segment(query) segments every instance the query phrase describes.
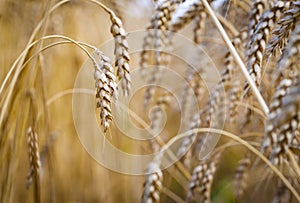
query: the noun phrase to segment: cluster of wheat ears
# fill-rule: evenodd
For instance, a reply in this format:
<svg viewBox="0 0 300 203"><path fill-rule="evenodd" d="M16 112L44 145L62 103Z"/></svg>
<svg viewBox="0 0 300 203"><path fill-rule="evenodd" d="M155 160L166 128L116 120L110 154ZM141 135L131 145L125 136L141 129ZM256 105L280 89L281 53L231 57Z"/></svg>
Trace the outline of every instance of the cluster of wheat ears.
<svg viewBox="0 0 300 203"><path fill-rule="evenodd" d="M207 91L203 76L206 68L196 69L185 67L185 79L189 85L181 89L183 95L181 112L172 111L172 95L153 86L146 87L143 98L139 101L144 108L159 107L152 109L150 129L155 133L159 127L162 117L161 111L171 111L182 116L186 132L181 137L177 152L169 152L180 158L174 165L174 176L161 168L162 151L166 151L167 140L177 136L171 132L148 141L148 151L157 153L157 157L148 166L144 181L140 186L143 191L140 195L140 202L211 202L217 192L217 186L229 165L236 168L231 180L235 201L260 200L274 202L300 202L300 83L300 0L292 0L157 0L152 1L153 11L142 45L143 49L139 56L141 75L151 83L162 80L163 76L162 66L176 66L169 55L165 50L172 50L174 34L180 32L190 32L193 42L199 46L207 47L212 35L220 37L218 42L223 48L210 53L220 73L220 78L211 92ZM32 185L34 202L40 202L43 189L41 185L43 164L42 160L48 150L47 146L53 144L49 138L41 148L40 134L44 133L41 124L45 126L52 119L39 115L47 112L47 99L45 95L39 96L38 93L46 91L39 81L38 75L42 74L43 58L48 57L44 51L63 44L73 44L85 53L93 63L95 90L95 108L104 134L110 134L111 139L120 139L113 132L114 115L112 114L113 102L118 100L118 89L126 98L131 95L130 52L124 25L127 19L123 8L118 1L103 2L95 0L83 0L99 8L109 16L111 26L109 31L114 39L114 59L110 59L99 49L93 45L62 35L46 35L44 31L50 16L63 6L74 0L62 0L50 5L34 29L25 48L9 69L1 84L0 93L0 202L12 202L17 191L13 189L16 181L14 175L17 171L24 140L27 140L27 146L29 165L27 180L27 187ZM211 138L219 134L222 138L213 150L200 161L198 154ZM225 158L226 152L238 146L239 160L227 162ZM211 123L219 121L213 117L226 117L221 129ZM192 110L193 106L189 100L192 96L197 98L198 113ZM150 65L152 74L145 74ZM198 63L204 63L200 56Z"/></svg>

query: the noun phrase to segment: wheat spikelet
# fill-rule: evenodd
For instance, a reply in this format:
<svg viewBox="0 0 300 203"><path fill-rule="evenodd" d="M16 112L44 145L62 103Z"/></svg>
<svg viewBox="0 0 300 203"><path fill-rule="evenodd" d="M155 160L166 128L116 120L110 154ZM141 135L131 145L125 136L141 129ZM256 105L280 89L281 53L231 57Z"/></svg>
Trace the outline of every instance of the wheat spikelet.
<svg viewBox="0 0 300 203"><path fill-rule="evenodd" d="M231 123L235 122L235 120L237 113L237 103L240 99L242 94L242 90L241 85L239 81L234 81L230 89L229 94L229 122Z"/></svg>
<svg viewBox="0 0 300 203"><path fill-rule="evenodd" d="M227 80L229 79L225 77L229 76L231 78L230 74L226 71L222 73L221 80L216 86L213 90L209 100L206 106L207 106L206 118L205 119L206 126L210 126L213 118L217 119L221 118L224 114L225 113L226 105L224 105L225 99L225 85L223 82L223 78L225 82Z"/></svg>
<svg viewBox="0 0 300 203"><path fill-rule="evenodd" d="M221 82L223 86L224 86L226 90L229 89L229 108L228 106L230 116L229 117L230 121L228 122L233 122L235 117L237 107L237 103L240 99L241 93L240 84L239 80L234 80L233 77L235 75L236 69L236 65L234 60L230 51L227 51L224 58L224 70L222 71L221 78ZM245 45L248 34L247 30L243 29L239 35L235 37L232 41L232 43L236 48L236 49L240 51L241 55L243 56L241 51L242 49Z"/></svg>
<svg viewBox="0 0 300 203"><path fill-rule="evenodd" d="M167 32L166 32L169 28L169 24L171 20L171 15L174 11L176 7L176 5L180 3L182 1L175 0L169 1L171 0L161 0L163 1L158 1L154 4L156 5L155 12L151 19L150 23L147 28L148 32L144 39L143 44L143 50L141 54L141 59L140 64L142 72L142 75L145 76L145 74L144 70L148 64L150 60L149 51L146 50L153 48L154 48L156 53L155 60L156 63L160 64L162 59L160 51L168 44L168 40L166 39L167 35Z"/></svg>
<svg viewBox="0 0 300 203"><path fill-rule="evenodd" d="M152 110L151 115L150 113L151 126L150 124L151 132L155 135L157 135L163 126L162 125L163 113L169 105L170 103L170 93L167 92L167 93L162 94L158 99L156 103L156 105ZM160 148L160 146L157 142L155 138L154 138L152 139L151 140L151 147L153 152L158 152Z"/></svg>
<svg viewBox="0 0 300 203"><path fill-rule="evenodd" d="M235 172L234 179L234 192L237 199L240 199L243 195L245 191L247 185L248 173L249 168L251 164L250 154L248 152L245 157L241 160L239 162L237 168Z"/></svg>
<svg viewBox="0 0 300 203"><path fill-rule="evenodd" d="M194 168L193 173L191 180L189 184L189 190L187 196L187 201L185 202L190 202L196 190L201 184L201 182L203 178L205 171L207 171L208 165L206 164L202 164Z"/></svg>
<svg viewBox="0 0 300 203"><path fill-rule="evenodd" d="M122 22L119 18L114 15L111 15L112 26L111 27L111 32L114 37L115 41L115 49L114 51L116 58L115 66L118 67L117 72L117 76L119 81L121 81L121 86L125 96L128 96L130 92L131 88L131 84L130 69L129 62L130 58L128 50L128 44L126 38L126 34L122 24Z"/></svg>
<svg viewBox="0 0 300 203"><path fill-rule="evenodd" d="M178 157L183 156L189 149L187 148L191 147L191 146L195 140L197 135L197 133L196 133L189 136L185 137L182 142L178 150L177 155ZM202 112L199 113L195 115L194 116L190 124L189 130L190 129L196 129L200 127L201 121L201 116Z"/></svg>
<svg viewBox="0 0 300 203"><path fill-rule="evenodd" d="M142 197L142 203L156 203L160 202L160 190L162 189L162 185L163 175L158 164L159 163L153 162L151 163L150 163L147 169L147 171L146 180L144 184L144 189Z"/></svg>
<svg viewBox="0 0 300 203"><path fill-rule="evenodd" d="M171 31L176 32L177 32L180 30L197 16L201 19L201 15L204 15L203 12L205 13L205 10L201 2L202 1L197 1L191 0L185 2L180 5L179 6L172 17L171 27Z"/></svg>
<svg viewBox="0 0 300 203"><path fill-rule="evenodd" d="M110 64L109 59L109 58L103 55L98 51L97 52L98 56L100 57L100 61L96 62L94 65L95 70L94 73L94 77L96 90L97 106L100 110L100 116L101 124L104 129L105 134L109 128L109 124L112 120L111 104L113 95L117 95L117 86L115 82L115 78L112 72L113 69Z"/></svg>
<svg viewBox="0 0 300 203"><path fill-rule="evenodd" d="M273 5L270 9L263 13L256 27L252 38L250 47L249 48L249 53L247 54L248 62L247 66L248 68L249 73L253 81L255 81L255 82L258 87L261 79L262 67L262 66L264 55L264 54L270 33L274 27L275 23L280 17L282 13L285 9L289 8L290 2L278 1L277 1L274 6ZM245 88L246 89L248 89L247 84Z"/></svg>
<svg viewBox="0 0 300 203"><path fill-rule="evenodd" d="M215 174L217 165L219 161L220 156L220 152L212 157L207 159L202 163L200 165L196 166L193 172L193 174L189 184L188 194L187 195L186 202L191 202L193 196L195 196L196 191L198 191L200 195L200 201L204 203L209 203L210 201L211 186L212 186L214 175Z"/></svg>
<svg viewBox="0 0 300 203"><path fill-rule="evenodd" d="M209 203L211 202L210 198L211 190L212 185L214 176L216 169L216 165L213 161L209 166L209 167L205 173L204 178L203 176L202 184L200 188L201 197L201 202L205 203Z"/></svg>
<svg viewBox="0 0 300 203"><path fill-rule="evenodd" d="M225 67L221 74L221 81L223 85L225 85L229 86L231 84L232 78L236 70L236 65L234 60L230 51L227 51L224 58L224 65ZM232 43L235 47L235 48L241 52L242 48L243 48L248 35L246 30L241 30L241 31L237 36L233 38Z"/></svg>
<svg viewBox="0 0 300 203"><path fill-rule="evenodd" d="M205 91L205 87L202 77L201 79L201 74L205 71L201 69L201 70L196 71L192 76L190 83L191 83L191 86L196 98L199 100L200 100L200 99L203 95Z"/></svg>
<svg viewBox="0 0 300 203"><path fill-rule="evenodd" d="M194 22L195 20L195 26L193 30L194 35L193 40L195 43L199 44L201 41L201 35L205 34L204 33L205 27L205 22L207 17L207 13L205 11L203 7L202 8L201 10L200 8L198 15L196 16Z"/></svg>
<svg viewBox="0 0 300 203"><path fill-rule="evenodd" d="M36 132L34 131L32 127L29 127L28 131L27 132L28 138L27 142L28 146L29 159L30 171L27 177L27 189L31 184L34 179L34 181L35 191L37 200L39 203L40 195L40 175L41 165L39 147L38 140L38 136Z"/></svg>
<svg viewBox="0 0 300 203"><path fill-rule="evenodd" d="M266 8L268 3L267 0L254 0L252 4L251 11L249 18L248 31L248 41L247 46L249 49L251 42L251 41L253 37L255 29L257 25L262 14Z"/></svg>
<svg viewBox="0 0 300 203"><path fill-rule="evenodd" d="M272 203L283 203L292 202L292 195L289 189L281 182L280 181L278 188L277 187L276 191L274 198L273 196Z"/></svg>
<svg viewBox="0 0 300 203"><path fill-rule="evenodd" d="M267 47L267 54L271 54L275 55L277 51L281 53L283 48L285 47L290 36L295 27L300 20L300 1L296 1L296 2L291 3L290 9L286 11L285 11L283 15L278 23L281 26L279 27L273 31L274 36L270 41Z"/></svg>
<svg viewBox="0 0 300 203"><path fill-rule="evenodd" d="M196 102L201 102L201 99L204 94L205 90L205 86L203 81L201 77L201 74L205 71L202 69L198 70L194 70L189 68L187 70L185 78L186 82L185 86L183 87L181 95L182 95L182 102L181 106L182 116L183 125L188 128L190 124L190 120L192 119L194 108L198 103Z"/></svg>
<svg viewBox="0 0 300 203"><path fill-rule="evenodd" d="M194 141L197 140L196 142L202 143L202 141L201 141L203 136L202 136L199 138L197 137L198 133L194 133L189 136L186 136L183 140L179 148L178 147L177 156L179 157L183 156L182 159L183 163L188 167L190 166L190 162L192 157L192 153L191 149L189 149L193 144ZM201 109L198 113L193 116L192 120L188 129L190 130L199 128L202 122L201 117L205 112L205 110Z"/></svg>
<svg viewBox="0 0 300 203"><path fill-rule="evenodd" d="M97 67L101 69L97 71L99 71L102 70L107 78L108 80L108 85L110 89L110 95L114 97L116 100L118 97L118 89L115 75L114 74L114 68L112 67L110 59L106 56L98 49L95 52L98 58L96 59L98 59L97 63L100 65Z"/></svg>

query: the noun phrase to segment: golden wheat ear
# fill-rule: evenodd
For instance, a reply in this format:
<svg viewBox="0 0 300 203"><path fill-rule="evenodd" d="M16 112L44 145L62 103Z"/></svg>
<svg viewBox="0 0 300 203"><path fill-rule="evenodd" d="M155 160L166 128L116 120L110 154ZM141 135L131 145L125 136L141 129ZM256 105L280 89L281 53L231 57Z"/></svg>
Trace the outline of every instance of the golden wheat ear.
<svg viewBox="0 0 300 203"><path fill-rule="evenodd" d="M151 163L150 163L147 169L147 171L146 180L144 184L144 189L142 197L142 203L148 203L150 202L155 203L159 203L160 201L160 192L162 188L163 173L162 172L158 164L159 163L153 162Z"/></svg>
<svg viewBox="0 0 300 203"><path fill-rule="evenodd" d="M274 36L270 41L267 47L267 55L271 54L276 55L277 52L282 53L283 50L286 45L291 34L300 20L300 1L296 1L292 2L289 9L285 11L278 23L280 26L273 31Z"/></svg>
<svg viewBox="0 0 300 203"><path fill-rule="evenodd" d="M211 201L210 197L211 195L211 189L213 181L214 176L220 159L220 153L218 153L208 158L194 168L192 177L189 183L188 193L187 195L186 202L191 202L193 198L196 194L198 192L200 196L200 201L206 203L210 203Z"/></svg>
<svg viewBox="0 0 300 203"><path fill-rule="evenodd" d="M126 33L123 27L122 21L116 16L115 15L111 15L112 26L111 27L111 32L114 37L115 41L115 48L114 52L116 57L116 61L115 64L117 68L117 76L119 81L121 81L121 85L124 95L127 96L129 95L131 88L131 84L130 69L129 62L130 58L128 50L128 43L126 39Z"/></svg>
<svg viewBox="0 0 300 203"><path fill-rule="evenodd" d="M112 97L113 95L117 95L117 87L115 79L113 72L112 73L113 69L111 66L109 58L103 55L101 52L97 51L98 59L94 65L95 70L94 71L94 76L96 92L97 105L96 106L100 111L100 116L101 124L104 129L105 134L109 128L109 125L112 120L112 111L111 113Z"/></svg>
<svg viewBox="0 0 300 203"><path fill-rule="evenodd" d="M261 81L261 77L265 52L267 43L268 43L268 39L277 21L280 17L284 11L288 9L290 5L290 1L284 2L286 1L277 1L271 8L263 13L255 29L250 43L249 50L247 57L248 64L247 65L251 77L258 87ZM248 89L246 85L245 89Z"/></svg>
<svg viewBox="0 0 300 203"><path fill-rule="evenodd" d="M27 142L28 146L29 159L30 171L27 177L27 187L29 187L30 186L33 181L34 183L35 197L38 202L40 201L40 177L41 165L39 147L38 138L38 134L34 131L32 127L29 127L27 132L28 138Z"/></svg>

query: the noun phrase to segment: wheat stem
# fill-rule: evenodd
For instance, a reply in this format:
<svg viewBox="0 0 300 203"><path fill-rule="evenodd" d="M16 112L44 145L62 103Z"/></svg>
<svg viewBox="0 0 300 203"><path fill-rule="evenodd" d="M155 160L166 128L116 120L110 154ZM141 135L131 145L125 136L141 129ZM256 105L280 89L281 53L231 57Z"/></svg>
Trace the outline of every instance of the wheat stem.
<svg viewBox="0 0 300 203"><path fill-rule="evenodd" d="M185 201L175 193L168 189L169 188L164 187L161 189L161 193L163 193L169 197L173 200L175 201L173 202L180 203L185 203Z"/></svg>

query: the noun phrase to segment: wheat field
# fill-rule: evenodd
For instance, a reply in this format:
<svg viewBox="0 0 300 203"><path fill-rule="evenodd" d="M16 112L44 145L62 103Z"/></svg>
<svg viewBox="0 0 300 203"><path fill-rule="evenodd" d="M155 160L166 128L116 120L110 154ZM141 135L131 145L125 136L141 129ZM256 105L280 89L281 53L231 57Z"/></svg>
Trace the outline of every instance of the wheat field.
<svg viewBox="0 0 300 203"><path fill-rule="evenodd" d="M0 64L0 202L144 202L198 202L202 203L255 202L289 203L300 202L300 62L300 0L172 0L26 0L22 1L2 0L0 4Z"/></svg>

